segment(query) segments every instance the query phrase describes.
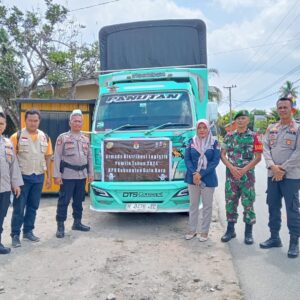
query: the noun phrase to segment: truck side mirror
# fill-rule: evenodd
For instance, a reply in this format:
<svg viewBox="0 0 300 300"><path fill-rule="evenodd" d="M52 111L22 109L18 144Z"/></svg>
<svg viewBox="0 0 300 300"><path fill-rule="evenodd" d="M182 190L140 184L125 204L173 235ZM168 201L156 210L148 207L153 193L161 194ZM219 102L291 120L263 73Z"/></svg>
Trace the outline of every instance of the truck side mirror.
<svg viewBox="0 0 300 300"><path fill-rule="evenodd" d="M210 122L217 121L218 117L218 104L214 102L209 102L208 101L207 106L206 112L207 120Z"/></svg>

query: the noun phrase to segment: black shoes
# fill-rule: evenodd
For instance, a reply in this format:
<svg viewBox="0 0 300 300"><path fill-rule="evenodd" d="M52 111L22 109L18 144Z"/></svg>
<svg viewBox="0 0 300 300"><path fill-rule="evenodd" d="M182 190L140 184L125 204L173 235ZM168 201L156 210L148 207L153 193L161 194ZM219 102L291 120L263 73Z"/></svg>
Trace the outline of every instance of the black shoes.
<svg viewBox="0 0 300 300"><path fill-rule="evenodd" d="M23 233L23 239L26 239L33 242L38 242L40 241L40 237L39 239L38 237L34 235L32 231L25 233Z"/></svg>
<svg viewBox="0 0 300 300"><path fill-rule="evenodd" d="M72 226L72 230L84 231L87 232L85 231L90 231L90 227L82 224L81 221L82 220L75 219L73 224Z"/></svg>
<svg viewBox="0 0 300 300"><path fill-rule="evenodd" d="M222 236L221 241L223 242L227 242L231 240L231 239L236 237L236 234L234 228L235 223L233 222L228 222L226 233Z"/></svg>
<svg viewBox="0 0 300 300"><path fill-rule="evenodd" d="M252 234L252 229L253 225L251 224L246 224L245 227L245 237L244 242L246 245L250 245L254 243L253 237Z"/></svg>
<svg viewBox="0 0 300 300"><path fill-rule="evenodd" d="M56 237L59 238L64 238L64 230L65 232L64 222L59 222L58 220L57 224L57 228Z"/></svg>
<svg viewBox="0 0 300 300"><path fill-rule="evenodd" d="M12 247L14 248L21 247L21 243L18 235L14 235L12 238Z"/></svg>
<svg viewBox="0 0 300 300"><path fill-rule="evenodd" d="M270 237L269 239L259 244L260 248L265 249L267 249L277 247L282 247L282 243L280 238L278 237L274 238Z"/></svg>
<svg viewBox="0 0 300 300"><path fill-rule="evenodd" d="M222 236L221 241L223 242L227 242L231 240L231 239L236 237L236 234L234 230L234 232L230 232L226 231L226 233Z"/></svg>
<svg viewBox="0 0 300 300"><path fill-rule="evenodd" d="M299 255L299 240L298 236L291 235L290 238L290 242L288 252L287 254L288 258L297 258Z"/></svg>
<svg viewBox="0 0 300 300"><path fill-rule="evenodd" d="M4 254L2 255L9 254L11 251L11 249L7 247L5 247L1 242L0 245L0 255Z"/></svg>

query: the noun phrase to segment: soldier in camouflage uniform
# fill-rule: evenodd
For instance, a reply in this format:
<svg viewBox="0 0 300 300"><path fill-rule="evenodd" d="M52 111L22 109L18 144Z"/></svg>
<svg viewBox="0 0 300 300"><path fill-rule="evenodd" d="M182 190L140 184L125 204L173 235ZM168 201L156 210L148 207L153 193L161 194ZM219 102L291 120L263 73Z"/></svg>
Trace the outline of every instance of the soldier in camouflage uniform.
<svg viewBox="0 0 300 300"><path fill-rule="evenodd" d="M249 121L249 111L243 110L237 113L234 118L238 128L234 132L229 132L225 137L222 145L221 158L226 167L225 197L226 201L226 212L228 225L227 230L223 237L221 239L222 242L227 242L236 236L234 226L237 221L238 216L237 209L240 198L244 209L244 216L243 220L246 224L245 229L245 238L244 242L248 245L253 244L252 227L256 221L256 217L253 206L255 199L255 183L254 166L261 160L262 144L258 139L258 135L247 128Z"/></svg>

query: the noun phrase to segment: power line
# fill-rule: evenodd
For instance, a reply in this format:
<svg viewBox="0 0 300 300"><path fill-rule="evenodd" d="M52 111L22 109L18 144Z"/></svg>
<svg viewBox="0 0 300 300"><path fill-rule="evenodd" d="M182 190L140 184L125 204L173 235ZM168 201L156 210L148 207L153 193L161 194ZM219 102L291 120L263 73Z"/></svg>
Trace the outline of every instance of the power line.
<svg viewBox="0 0 300 300"><path fill-rule="evenodd" d="M291 70L285 74L280 77L269 85L268 87L263 89L258 92L253 96L252 95L249 99L248 97L249 100L245 100L251 102L253 98L254 98L258 95L269 90L270 89L276 84L284 79L288 76L300 70L300 65L298 65Z"/></svg>
<svg viewBox="0 0 300 300"><path fill-rule="evenodd" d="M263 63L259 64L253 64L249 70L247 71L253 73L249 76L247 78L246 83L245 81L242 85L244 86L251 82L250 78L252 78L255 74L254 72L259 69L260 69L270 61L270 59L274 59L274 56L272 56L265 60ZM297 14L286 28L284 31L285 32L294 22L300 15L300 13L298 14ZM289 57L286 55L284 55L282 59L278 60L281 62ZM273 46L272 47L266 50L266 52L264 52L264 55L270 51L270 50ZM275 56L280 53L281 52L277 52L275 55ZM275 65L273 63L271 67ZM280 37L279 35L276 40Z"/></svg>
<svg viewBox="0 0 300 300"><path fill-rule="evenodd" d="M276 92L274 92L265 96L255 99L251 100L243 101L236 101L234 102L239 102L240 104L235 107L238 107L244 104L251 102L251 103L254 102L260 101L264 99L271 97L269 96L273 96L279 93L278 92L277 90ZM300 78L296 80L291 83L294 84L300 81ZM295 89L300 87L300 86L296 86Z"/></svg>
<svg viewBox="0 0 300 300"><path fill-rule="evenodd" d="M270 39L272 36L287 17L292 11L298 2L298 0L296 0L292 6L289 10L287 14L285 15L284 16L275 28L267 38L266 41L270 40ZM240 72L240 73L244 71L255 57L259 53L258 49L248 60L243 66L241 71ZM231 81L235 79L240 75L238 74L236 75L235 75L228 81Z"/></svg>
<svg viewBox="0 0 300 300"><path fill-rule="evenodd" d="M221 51L213 53L208 53L209 56L214 55L226 54L229 53L242 51L247 50L258 48L267 47L267 46L276 45L276 44L278 45L285 44L291 41L298 40L299 40L300 37L296 38L295 38L283 41L271 43L267 43L254 46L250 47L242 48L231 49L226 51Z"/></svg>
<svg viewBox="0 0 300 300"><path fill-rule="evenodd" d="M69 11L72 12L82 10L91 8L104 5L109 4L111 3L121 1L119 0L110 0L112 1L108 1L100 3L93 5L88 6L75 9Z"/></svg>

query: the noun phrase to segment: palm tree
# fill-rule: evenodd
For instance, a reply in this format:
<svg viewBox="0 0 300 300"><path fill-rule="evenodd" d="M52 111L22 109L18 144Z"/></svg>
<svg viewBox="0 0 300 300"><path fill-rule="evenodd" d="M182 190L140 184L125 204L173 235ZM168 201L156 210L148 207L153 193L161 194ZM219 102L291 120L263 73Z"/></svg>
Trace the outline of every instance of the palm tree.
<svg viewBox="0 0 300 300"><path fill-rule="evenodd" d="M280 97L286 97L293 98L297 98L298 92L291 81L286 81L284 85L280 88L279 93L280 91Z"/></svg>
<svg viewBox="0 0 300 300"><path fill-rule="evenodd" d="M215 102L219 104L221 102L222 98L223 97L222 92L218 87L214 86L209 86L208 89L208 100L212 102ZM218 76L219 74L217 69L211 68L207 70L209 71L208 72L209 76L213 76L217 75Z"/></svg>

